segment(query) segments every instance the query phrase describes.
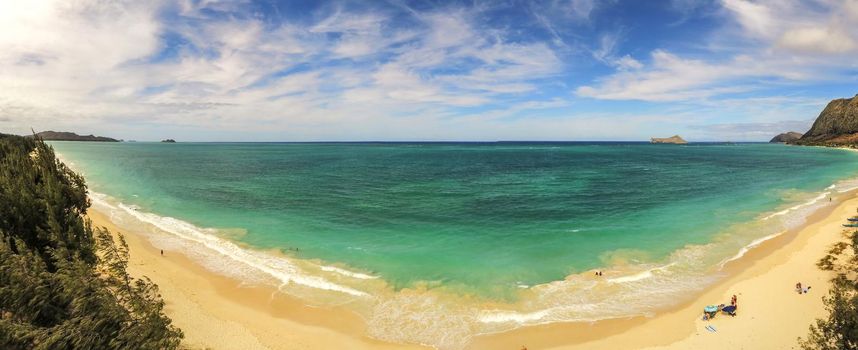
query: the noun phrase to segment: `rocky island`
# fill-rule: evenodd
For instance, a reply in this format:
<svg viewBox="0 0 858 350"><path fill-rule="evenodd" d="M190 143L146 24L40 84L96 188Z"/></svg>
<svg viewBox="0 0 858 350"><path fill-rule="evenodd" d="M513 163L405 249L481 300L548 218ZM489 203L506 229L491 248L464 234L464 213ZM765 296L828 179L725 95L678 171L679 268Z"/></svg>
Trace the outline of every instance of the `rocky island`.
<svg viewBox="0 0 858 350"><path fill-rule="evenodd" d="M678 135L676 135L666 138L651 138L651 143L656 144L687 144L688 142Z"/></svg>
<svg viewBox="0 0 858 350"><path fill-rule="evenodd" d="M790 142L794 144L803 145L839 146L854 146L858 145L858 94L854 97L850 98L844 98L832 100L819 115L813 124L810 130L805 133L800 139Z"/></svg>
<svg viewBox="0 0 858 350"><path fill-rule="evenodd" d="M35 134L43 140L58 141L80 141L103 142L120 142L119 140L107 137L98 136L90 135L79 135L75 133L71 132L62 132L48 131L44 131Z"/></svg>
<svg viewBox="0 0 858 350"><path fill-rule="evenodd" d="M769 141L771 143L787 143L794 142L798 140L802 137L801 133L791 131L789 132L782 133L776 136Z"/></svg>
<svg viewBox="0 0 858 350"><path fill-rule="evenodd" d="M166 139L161 141L163 143L175 143L177 142L173 139Z"/></svg>

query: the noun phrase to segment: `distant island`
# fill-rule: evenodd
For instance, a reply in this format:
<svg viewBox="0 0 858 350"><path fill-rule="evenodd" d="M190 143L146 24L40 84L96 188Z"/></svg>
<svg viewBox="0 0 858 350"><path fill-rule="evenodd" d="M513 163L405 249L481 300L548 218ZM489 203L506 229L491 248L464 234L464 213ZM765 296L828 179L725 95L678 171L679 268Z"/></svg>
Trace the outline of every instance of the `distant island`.
<svg viewBox="0 0 858 350"><path fill-rule="evenodd" d="M161 141L163 143L175 143L177 142L173 139L166 139Z"/></svg>
<svg viewBox="0 0 858 350"><path fill-rule="evenodd" d="M62 132L48 131L45 131L34 134L44 140L57 141L79 141L102 142L120 142L119 140L107 137L98 136L90 135L79 135L75 133L71 132Z"/></svg>
<svg viewBox="0 0 858 350"><path fill-rule="evenodd" d="M688 142L678 135L676 135L666 138L651 138L651 143L656 144L687 144Z"/></svg>
<svg viewBox="0 0 858 350"><path fill-rule="evenodd" d="M791 131L789 132L781 133L773 138L768 142L772 143L786 143L793 142L798 140L802 137L801 133Z"/></svg>
<svg viewBox="0 0 858 350"><path fill-rule="evenodd" d="M858 94L854 97L837 99L830 101L814 122L810 130L805 133L801 138L790 143L802 145L839 146L854 146L858 145Z"/></svg>

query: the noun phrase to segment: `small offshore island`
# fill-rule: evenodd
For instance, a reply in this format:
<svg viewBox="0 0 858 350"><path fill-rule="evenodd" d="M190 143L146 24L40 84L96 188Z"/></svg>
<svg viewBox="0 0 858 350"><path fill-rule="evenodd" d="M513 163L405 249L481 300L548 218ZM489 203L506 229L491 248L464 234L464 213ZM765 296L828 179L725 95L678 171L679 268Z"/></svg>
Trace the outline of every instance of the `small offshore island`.
<svg viewBox="0 0 858 350"><path fill-rule="evenodd" d="M650 142L654 144L687 144L688 142L678 135L676 135L666 138L651 138Z"/></svg>

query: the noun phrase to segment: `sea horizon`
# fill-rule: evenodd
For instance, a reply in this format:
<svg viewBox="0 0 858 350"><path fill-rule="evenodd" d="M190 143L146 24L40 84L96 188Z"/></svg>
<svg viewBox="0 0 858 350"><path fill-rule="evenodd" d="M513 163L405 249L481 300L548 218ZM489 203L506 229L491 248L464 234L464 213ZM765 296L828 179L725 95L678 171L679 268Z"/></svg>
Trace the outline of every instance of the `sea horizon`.
<svg viewBox="0 0 858 350"><path fill-rule="evenodd" d="M199 144L216 143L260 143L303 144L406 144L410 143L419 144L476 144L521 143L572 144L580 144L585 143L602 144L619 143L642 144L654 144L650 141L644 140L535 140L453 140L396 140L392 141L378 140L373 140L357 141L353 140L345 141L326 141L322 140L306 141L219 141L215 140L209 141L186 141L176 140L176 143L195 143ZM709 141L689 141L684 145L693 144L717 144L721 143L740 144L767 144L771 141L735 141L725 140L723 141L711 140ZM173 143L160 140L119 140L120 143ZM79 141L45 140L52 143L57 142L61 143L72 142L81 142Z"/></svg>

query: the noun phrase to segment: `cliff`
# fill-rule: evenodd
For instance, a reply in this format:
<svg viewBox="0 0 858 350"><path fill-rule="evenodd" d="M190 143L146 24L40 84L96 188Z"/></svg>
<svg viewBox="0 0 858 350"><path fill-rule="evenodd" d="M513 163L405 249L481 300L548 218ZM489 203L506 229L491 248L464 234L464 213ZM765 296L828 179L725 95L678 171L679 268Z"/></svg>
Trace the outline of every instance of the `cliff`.
<svg viewBox="0 0 858 350"><path fill-rule="evenodd" d="M71 132L63 132L45 131L35 134L44 140L65 141L84 141L107 142L118 142L120 141L112 138L90 135L79 135L75 133Z"/></svg>
<svg viewBox="0 0 858 350"><path fill-rule="evenodd" d="M833 99L818 116L810 130L793 143L803 145L824 145L831 146L854 145L858 144L858 94L854 98Z"/></svg>
<svg viewBox="0 0 858 350"><path fill-rule="evenodd" d="M782 133L776 136L769 141L771 143L787 143L794 142L800 139L803 135L800 133L791 131L791 132Z"/></svg>
<svg viewBox="0 0 858 350"><path fill-rule="evenodd" d="M674 135L674 136L666 138L651 138L651 143L658 144L664 143L669 144L687 144L687 142L678 135Z"/></svg>

